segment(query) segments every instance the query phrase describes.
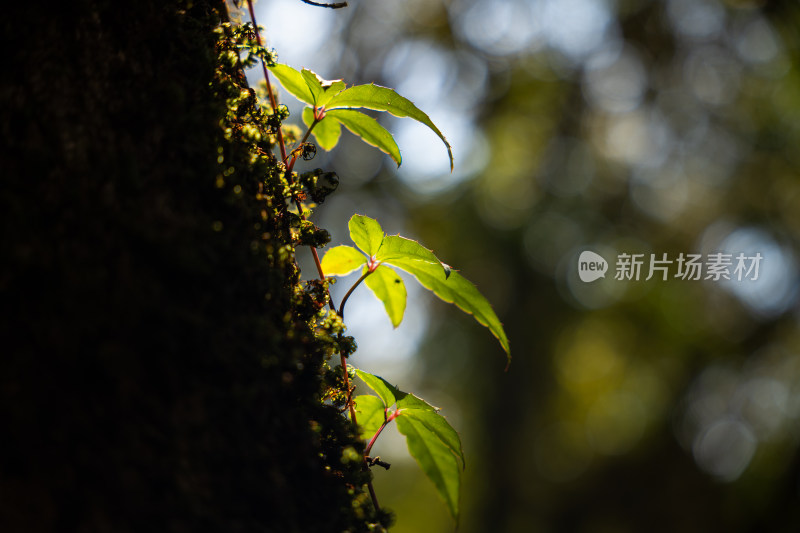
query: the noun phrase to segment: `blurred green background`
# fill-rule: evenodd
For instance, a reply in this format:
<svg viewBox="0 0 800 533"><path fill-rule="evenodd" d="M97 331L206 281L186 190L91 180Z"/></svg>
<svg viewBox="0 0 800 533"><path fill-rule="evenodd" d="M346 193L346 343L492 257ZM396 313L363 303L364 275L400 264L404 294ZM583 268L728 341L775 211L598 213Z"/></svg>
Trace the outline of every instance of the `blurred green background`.
<svg viewBox="0 0 800 533"><path fill-rule="evenodd" d="M354 212L378 218L386 231L416 238L473 281L493 304L509 335L514 359L507 374L502 350L489 333L470 318L409 285L409 305L404 323L394 331L378 302L363 288L348 305L348 327L361 346L351 362L437 404L462 435L467 462L463 486L461 532L799 531L800 523L800 343L798 293L800 234L800 7L797 1L691 0L351 0L348 9L322 9L291 0L257 3L259 19L281 62L353 83L374 82L395 88L429 114L455 147L456 169L451 175L443 144L421 124L382 116L399 143L405 161L398 171L389 158L346 133L338 149L304 165L338 172L341 187L315 214L316 221L331 231L334 244L349 243L346 222ZM390 431L373 450L393 467L375 472L380 503L397 512L396 533L454 531L445 506L409 457L402 438ZM687 280L654 278L625 281L613 279L617 254L707 254L720 251L763 255L758 281ZM598 252L611 263L605 278L589 284L578 280L577 257L583 249ZM308 254L300 252L304 274L315 276ZM336 284L336 301L354 279ZM286 95L295 122L300 108Z"/></svg>

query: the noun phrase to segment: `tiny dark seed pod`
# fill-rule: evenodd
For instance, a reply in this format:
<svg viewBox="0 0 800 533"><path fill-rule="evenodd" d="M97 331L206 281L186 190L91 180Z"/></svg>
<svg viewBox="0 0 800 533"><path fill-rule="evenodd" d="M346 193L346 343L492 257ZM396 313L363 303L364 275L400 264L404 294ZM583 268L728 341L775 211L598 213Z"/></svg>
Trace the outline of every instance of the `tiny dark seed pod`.
<svg viewBox="0 0 800 533"><path fill-rule="evenodd" d="M317 231L314 232L313 239L313 246L317 248L323 247L329 243L331 239L330 233L326 230L321 228L317 228Z"/></svg>
<svg viewBox="0 0 800 533"><path fill-rule="evenodd" d="M302 147L302 158L307 161L311 160L315 157L316 153L316 146L311 143L305 143Z"/></svg>
<svg viewBox="0 0 800 533"><path fill-rule="evenodd" d="M339 184L339 179L337 174L333 172L325 172L317 177L315 186L311 193L313 200L318 203L322 203L326 197L335 191Z"/></svg>

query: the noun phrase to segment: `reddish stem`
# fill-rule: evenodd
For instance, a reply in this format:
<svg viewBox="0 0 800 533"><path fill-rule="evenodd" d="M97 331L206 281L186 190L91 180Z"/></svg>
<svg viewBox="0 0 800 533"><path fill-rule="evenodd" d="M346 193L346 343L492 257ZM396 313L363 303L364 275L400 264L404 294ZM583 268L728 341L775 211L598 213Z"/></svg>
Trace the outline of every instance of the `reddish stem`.
<svg viewBox="0 0 800 533"><path fill-rule="evenodd" d="M359 284L370 274L375 270L369 270L363 274L348 291L343 298L342 302L339 309L339 315L343 320L344 316L344 308L347 301L350 296Z"/></svg>
<svg viewBox="0 0 800 533"><path fill-rule="evenodd" d="M365 450L365 456L369 456L372 448L375 442L381 433L388 423L395 419L399 415L397 410L387 417L383 424L379 428L369 442Z"/></svg>
<svg viewBox="0 0 800 533"><path fill-rule="evenodd" d="M340 354L340 360L345 386L348 393L348 406L353 424L357 425L356 414L353 403L349 397L351 390L345 355ZM262 66L268 94L273 113L277 115L277 104L271 86L266 63L262 60ZM263 46L257 24L252 0L247 0L249 13L252 21L257 42L259 46ZM280 126L276 132L281 153L281 161L286 161L287 157L284 139ZM312 246L311 250L320 279L324 281L326 277L323 271L316 248ZM367 484L374 507L379 513L380 507L371 480ZM287 166L286 174L287 182L291 183L292 170L297 159L294 155ZM305 143L317 121L316 116L314 121L310 126L301 143ZM301 203L293 197L301 219L305 220ZM329 304L332 311L336 313L335 307L329 292ZM365 455L364 460L364 468L369 469Z"/></svg>
<svg viewBox="0 0 800 533"><path fill-rule="evenodd" d="M262 67L269 97L273 113L277 114L277 104L272 89L270 79L266 65L266 64L262 59ZM248 0L248 7L250 15L254 28L257 43L259 46L263 46L259 32L252 0ZM279 126L277 133L282 160L286 159L285 145L282 134L281 128Z"/></svg>

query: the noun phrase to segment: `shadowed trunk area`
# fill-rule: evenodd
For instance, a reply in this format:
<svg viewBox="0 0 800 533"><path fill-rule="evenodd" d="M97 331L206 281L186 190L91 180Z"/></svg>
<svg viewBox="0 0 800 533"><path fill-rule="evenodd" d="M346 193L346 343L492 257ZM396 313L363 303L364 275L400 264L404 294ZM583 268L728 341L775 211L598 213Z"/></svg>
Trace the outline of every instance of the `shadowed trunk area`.
<svg viewBox="0 0 800 533"><path fill-rule="evenodd" d="M226 12L218 2L78 2L57 4L16 2L3 17L4 65L0 87L2 261L0 265L0 531L329 531L365 528L348 491L349 474L326 469L326 461L339 461L342 448L355 442L341 415L318 401L323 355L296 297L298 274L292 256L273 252L292 243L282 217L284 198L258 199L256 193L264 180L263 171L248 164L246 152L224 142L219 124L226 111L225 99L214 88L216 54L214 28ZM222 153L235 171L222 188L217 181ZM265 204L278 206L264 218Z"/></svg>

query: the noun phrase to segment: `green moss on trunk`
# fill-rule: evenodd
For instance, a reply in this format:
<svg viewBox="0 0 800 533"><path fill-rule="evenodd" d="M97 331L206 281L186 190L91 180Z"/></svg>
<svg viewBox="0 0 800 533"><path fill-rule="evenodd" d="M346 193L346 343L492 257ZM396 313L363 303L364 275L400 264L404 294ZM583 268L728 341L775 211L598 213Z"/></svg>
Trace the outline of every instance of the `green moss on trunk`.
<svg viewBox="0 0 800 533"><path fill-rule="evenodd" d="M82 1L56 7L20 2L7 9L2 23L5 63L0 86L3 178L0 211L4 260L0 264L0 347L0 529L7 531L356 531L366 529L370 506L358 487L364 474L357 465L339 465L344 446L359 446L338 411L319 402L321 368L327 353L308 325L314 307L300 288L275 159L250 162L251 151L234 137L226 140L220 125L227 110L219 82L214 30L223 7L215 2L126 2Z"/></svg>

